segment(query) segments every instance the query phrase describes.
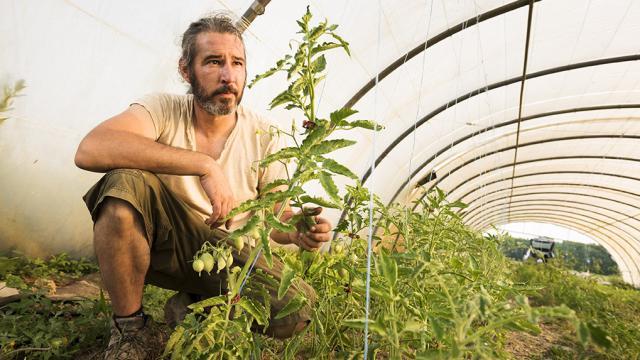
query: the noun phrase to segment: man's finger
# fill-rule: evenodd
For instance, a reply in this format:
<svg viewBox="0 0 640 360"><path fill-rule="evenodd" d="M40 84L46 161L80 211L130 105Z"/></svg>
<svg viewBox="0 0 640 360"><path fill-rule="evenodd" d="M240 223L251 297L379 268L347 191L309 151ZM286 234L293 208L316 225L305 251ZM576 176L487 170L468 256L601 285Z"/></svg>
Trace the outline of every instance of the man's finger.
<svg viewBox="0 0 640 360"><path fill-rule="evenodd" d="M325 233L310 233L306 234L306 238L307 237L313 241L316 242L320 243L329 241L330 239L330 237L328 233L324 232Z"/></svg>
<svg viewBox="0 0 640 360"><path fill-rule="evenodd" d="M330 223L326 222L320 222L310 228L310 231L314 233L326 233L330 232L332 228Z"/></svg>

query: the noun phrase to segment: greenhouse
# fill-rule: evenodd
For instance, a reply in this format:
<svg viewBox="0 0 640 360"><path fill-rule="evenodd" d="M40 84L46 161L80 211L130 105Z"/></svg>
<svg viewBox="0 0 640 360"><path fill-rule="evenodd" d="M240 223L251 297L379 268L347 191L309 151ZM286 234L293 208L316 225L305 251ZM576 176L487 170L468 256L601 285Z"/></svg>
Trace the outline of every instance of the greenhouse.
<svg viewBox="0 0 640 360"><path fill-rule="evenodd" d="M412 1L366 0L50 1L2 0L0 84L4 89L0 112L0 358L159 359L351 359L640 358L640 131L640 55L640 1L630 0L426 0ZM573 244L568 237L537 231L548 226L588 239L594 244ZM530 223L526 236L505 230Z"/></svg>

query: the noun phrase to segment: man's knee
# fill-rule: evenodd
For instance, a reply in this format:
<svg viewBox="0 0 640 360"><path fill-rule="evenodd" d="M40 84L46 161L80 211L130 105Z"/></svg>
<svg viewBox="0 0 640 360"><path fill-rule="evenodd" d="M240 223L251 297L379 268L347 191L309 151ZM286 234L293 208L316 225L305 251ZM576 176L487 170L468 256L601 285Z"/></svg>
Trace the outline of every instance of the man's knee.
<svg viewBox="0 0 640 360"><path fill-rule="evenodd" d="M129 232L133 229L138 230L142 229L140 215L136 209L128 202L114 197L106 197L100 206L100 210L96 219L96 231L99 231L106 227L112 232L120 233L124 234Z"/></svg>

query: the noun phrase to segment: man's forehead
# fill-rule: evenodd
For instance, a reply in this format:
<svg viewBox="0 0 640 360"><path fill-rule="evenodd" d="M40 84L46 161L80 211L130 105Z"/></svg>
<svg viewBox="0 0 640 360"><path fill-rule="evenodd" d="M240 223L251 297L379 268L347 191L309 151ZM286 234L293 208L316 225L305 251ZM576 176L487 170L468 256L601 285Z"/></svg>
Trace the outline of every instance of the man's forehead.
<svg viewBox="0 0 640 360"><path fill-rule="evenodd" d="M197 35L196 46L197 55L201 56L218 55L223 55L231 53L231 56L244 59L245 57L245 51L243 43L236 35L228 33L205 32Z"/></svg>

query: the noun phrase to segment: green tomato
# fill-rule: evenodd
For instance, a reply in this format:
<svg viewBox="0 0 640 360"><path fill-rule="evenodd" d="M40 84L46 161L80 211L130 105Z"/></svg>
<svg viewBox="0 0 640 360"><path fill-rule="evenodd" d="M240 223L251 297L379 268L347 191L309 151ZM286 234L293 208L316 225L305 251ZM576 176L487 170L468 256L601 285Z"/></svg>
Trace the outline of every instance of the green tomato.
<svg viewBox="0 0 640 360"><path fill-rule="evenodd" d="M341 268L338 272L341 278L347 278L349 274L347 270L343 268Z"/></svg>
<svg viewBox="0 0 640 360"><path fill-rule="evenodd" d="M218 258L217 265L217 272L219 273L220 271L226 267L226 261L224 255L220 255Z"/></svg>
<svg viewBox="0 0 640 360"><path fill-rule="evenodd" d="M334 249L334 253L339 254L343 253L344 247L342 244L337 244L332 248Z"/></svg>
<svg viewBox="0 0 640 360"><path fill-rule="evenodd" d="M200 256L200 260L204 263L204 270L209 273L213 270L214 264L215 262L213 256L209 253L205 253Z"/></svg>
<svg viewBox="0 0 640 360"><path fill-rule="evenodd" d="M242 237L235 237L237 238L233 239L233 245L238 252L240 252L244 247L244 241Z"/></svg>
<svg viewBox="0 0 640 360"><path fill-rule="evenodd" d="M205 265L203 261L199 259L198 259L194 261L192 265L194 271L198 272L199 274L204 269Z"/></svg>
<svg viewBox="0 0 640 360"><path fill-rule="evenodd" d="M255 240L257 241L261 239L261 234L258 228L256 227L251 231L249 232L249 236Z"/></svg>
<svg viewBox="0 0 640 360"><path fill-rule="evenodd" d="M350 257L351 261L353 262L357 262L358 260L358 259L357 255L352 253Z"/></svg>
<svg viewBox="0 0 640 360"><path fill-rule="evenodd" d="M233 257L231 253L229 253L226 260L226 266L231 267L231 266L233 263Z"/></svg>

